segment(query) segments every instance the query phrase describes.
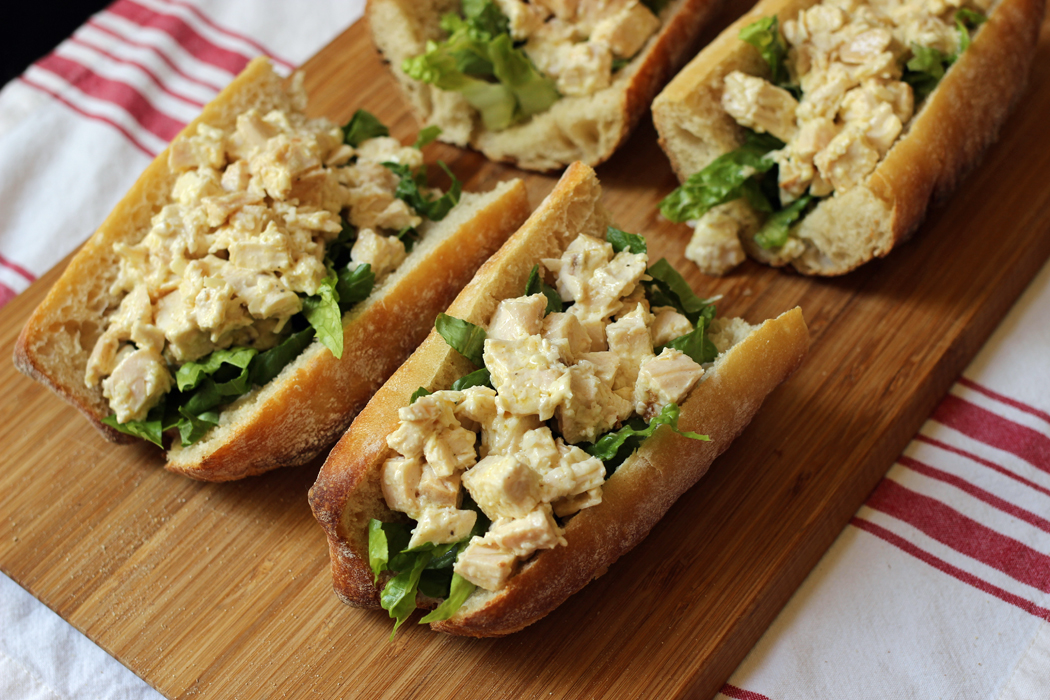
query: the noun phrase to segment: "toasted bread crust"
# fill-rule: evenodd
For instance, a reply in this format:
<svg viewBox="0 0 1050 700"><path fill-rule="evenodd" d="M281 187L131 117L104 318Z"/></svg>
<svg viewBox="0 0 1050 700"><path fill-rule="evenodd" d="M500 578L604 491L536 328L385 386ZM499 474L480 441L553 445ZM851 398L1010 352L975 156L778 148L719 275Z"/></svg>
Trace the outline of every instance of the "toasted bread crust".
<svg viewBox="0 0 1050 700"><path fill-rule="evenodd" d="M749 422L766 395L798 366L808 347L808 332L797 308L760 327L720 359L682 406L680 427L709 434L712 442L702 443L684 438L661 429L605 483L602 503L573 516L566 529L567 546L541 552L523 566L500 592L492 594L478 589L454 618L433 625L434 629L452 634L493 637L514 632L546 615L639 542L679 496L700 478L713 460ZM432 390L445 388L473 367L434 332L374 396L328 457L309 496L314 513L328 535L335 591L344 602L361 607L378 607L379 591L373 583L367 555L367 522L373 518L389 521L402 517L387 508L380 489L380 467L393 454L385 439L398 426L398 412L420 385ZM600 191L592 170L578 164L571 166L551 194L527 222L482 269L458 297L448 313L484 325L500 300L520 294L532 266L541 258L556 255L580 232L602 235L609 219L598 200ZM436 602L419 597L420 608Z"/></svg>
<svg viewBox="0 0 1050 700"><path fill-rule="evenodd" d="M925 218L929 205L947 197L998 137L999 130L1022 94L1044 11L1044 0L1001 0L959 60L952 66L880 164L864 183L841 195L826 198L798 226L796 235L807 243L807 252L791 263L804 274L840 275L887 253L910 236ZM768 67L753 47L738 39L739 30L758 19L776 14L783 23L818 0L764 0L724 31L674 78L653 102L653 116L661 144L681 182L742 142L742 129L722 110L720 102L724 76L733 70L768 77Z"/></svg>
<svg viewBox="0 0 1050 700"><path fill-rule="evenodd" d="M212 481L230 480L308 461L342 432L361 405L427 333L436 315L470 278L474 271L530 213L524 184L515 180L484 194L467 194L444 221L422 225L420 243L402 266L365 301L343 316L345 354L338 361L318 342L314 342L271 383L244 396L222 412L220 425L187 449L176 443L169 449L167 468L193 478ZM151 164L94 235L83 246L27 322L15 347L15 366L78 408L110 441L127 443L135 439L100 423L111 412L99 387L86 388L83 378L90 351L104 327L104 313L118 305L121 297L108 291L118 271L114 242L137 243L148 231L151 217L166 203L177 175L168 168L166 150ZM225 129L234 129L236 115L254 106L262 110L292 107L281 80L265 59L255 59L182 133L192 132L201 121Z"/></svg>
<svg viewBox="0 0 1050 700"><path fill-rule="evenodd" d="M510 162L528 170L556 170L578 160L592 166L606 161L627 138L648 109L653 97L695 49L694 45L709 18L721 7L723 0L674 0L660 12L661 27L629 65L615 74L611 86L588 96L561 97L548 111L534 116L530 121L498 132L486 132L473 110L459 94L442 91L409 78L401 69L402 60L423 53L427 39L440 41L439 15L459 8L457 0L368 0L367 14L375 41L423 123L439 125L444 130L440 138L460 146L471 145L491 160Z"/></svg>

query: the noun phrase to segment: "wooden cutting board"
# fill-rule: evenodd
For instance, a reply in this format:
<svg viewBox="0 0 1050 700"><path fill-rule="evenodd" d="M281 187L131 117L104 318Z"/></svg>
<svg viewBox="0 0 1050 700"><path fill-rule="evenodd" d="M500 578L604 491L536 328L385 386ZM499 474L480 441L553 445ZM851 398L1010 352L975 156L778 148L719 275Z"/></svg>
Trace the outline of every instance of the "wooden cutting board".
<svg viewBox="0 0 1050 700"><path fill-rule="evenodd" d="M657 219L656 202L677 184L648 121L600 173L609 206L624 229L647 234L652 255L667 257L702 295L724 294L719 312L758 321L800 304L812 329L812 350L800 371L769 398L759 416L698 485L681 498L643 544L543 621L504 640L446 638L412 624L388 642L391 623L385 614L351 609L331 593L326 540L310 514L306 496L320 462L230 484L202 484L164 472L160 453L147 446L117 447L104 442L73 409L16 372L8 359L22 322L58 274L50 272L0 312L0 446L0 568L169 698L348 697L383 698L712 697L752 646L1050 254L1050 32L1045 24L1028 93L984 162L943 209L934 212L913 242L841 279L810 279L748 263L723 280L705 277L682 257L689 230ZM373 111L405 140L418 128L359 22L305 65L313 112L344 121L361 105ZM428 158L444 158L471 189L521 174L446 145L428 147ZM550 190L554 178L526 175L534 203ZM722 27L746 8L746 0L730 6L717 23Z"/></svg>

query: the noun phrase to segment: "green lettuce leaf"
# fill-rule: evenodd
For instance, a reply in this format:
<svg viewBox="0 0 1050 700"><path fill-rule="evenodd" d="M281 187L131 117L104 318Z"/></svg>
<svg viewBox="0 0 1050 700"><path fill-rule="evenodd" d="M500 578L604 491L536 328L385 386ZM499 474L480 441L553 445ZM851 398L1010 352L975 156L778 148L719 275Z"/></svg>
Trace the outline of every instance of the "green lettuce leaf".
<svg viewBox="0 0 1050 700"><path fill-rule="evenodd" d="M421 149L435 141L442 132L442 129L436 125L430 125L421 130L418 134L416 140L413 145L416 149Z"/></svg>
<svg viewBox="0 0 1050 700"><path fill-rule="evenodd" d="M618 465L646 438L650 437L660 426L665 425L678 434L695 440L710 441L709 436L703 435L688 431L681 431L678 427L680 410L677 404L671 403L663 408L660 414L652 418L648 425L637 416L617 431L606 433L593 444L581 443L578 447L604 462L614 462ZM626 445L626 454L619 454ZM612 473L607 471L607 478Z"/></svg>
<svg viewBox="0 0 1050 700"><path fill-rule="evenodd" d="M336 289L339 307L343 311L364 300L370 295L375 283L375 276L369 263L364 263L352 269L348 267L339 272L337 280Z"/></svg>
<svg viewBox="0 0 1050 700"><path fill-rule="evenodd" d="M424 387L418 387L413 393L410 398L410 405L415 403L415 401L424 396L432 394L432 392Z"/></svg>
<svg viewBox="0 0 1050 700"><path fill-rule="evenodd" d="M545 315L556 312L561 312L563 308L562 299L556 289L544 283L539 269L539 265L535 264L531 271L525 287L525 296L530 296L537 293L543 293L547 300L547 304L545 310Z"/></svg>
<svg viewBox="0 0 1050 700"><path fill-rule="evenodd" d="M389 129L378 120L372 113L362 109L358 109L350 120L343 128L344 142L355 148L364 141L376 137L389 136Z"/></svg>
<svg viewBox="0 0 1050 700"><path fill-rule="evenodd" d="M680 274L662 257L647 270L647 274L653 278L651 282L645 283L648 287L648 298L653 306L672 306L696 324L700 318L712 320L717 310L710 300L699 298Z"/></svg>
<svg viewBox="0 0 1050 700"><path fill-rule="evenodd" d="M416 594L420 578L431 557L431 552L421 552L415 559L413 566L409 569L402 571L388 581L380 595L380 603L382 608L388 611L390 617L395 619L395 624L390 636L392 642L399 626L416 610Z"/></svg>
<svg viewBox="0 0 1050 700"><path fill-rule="evenodd" d="M102 419L102 423L123 433L146 440L163 449L162 437L164 429L163 422L165 411L165 402L163 398L160 403L149 411L145 419L141 421L129 421L122 424L117 422L115 413Z"/></svg>
<svg viewBox="0 0 1050 700"><path fill-rule="evenodd" d="M455 391L461 391L476 386L486 386L491 387L491 377L488 369L482 368L466 375L458 379L452 384L451 389Z"/></svg>
<svg viewBox="0 0 1050 700"><path fill-rule="evenodd" d="M487 130L496 131L504 129L550 107L559 97L552 81L544 76L535 68L522 49L516 47L509 33L509 22L492 2L474 0L463 4L464 18L450 13L442 18L441 27L450 35L443 43L428 42L425 53L405 60L402 65L404 72L411 77L444 90L459 92L480 114Z"/></svg>
<svg viewBox="0 0 1050 700"><path fill-rule="evenodd" d="M183 406L178 409L181 416L177 424L183 448L191 445L199 440L213 427L219 423L219 411L207 410L197 413L192 413Z"/></svg>
<svg viewBox="0 0 1050 700"><path fill-rule="evenodd" d="M950 56L935 48L921 46L914 44L911 46L913 55L907 62L901 80L912 86L915 102L918 103L932 92L943 77L947 69L955 60L955 56Z"/></svg>
<svg viewBox="0 0 1050 700"><path fill-rule="evenodd" d="M788 240L791 227L794 223L804 216L814 198L809 195L804 195L770 216L756 233L754 237L755 242L765 249L776 249L782 247Z"/></svg>
<svg viewBox="0 0 1050 700"><path fill-rule="evenodd" d="M338 283L338 276L329 264L327 274L318 287L317 294L303 298L303 315L310 324L316 330L318 340L328 348L337 359L341 357L343 349L343 336L342 313L339 307L339 297L336 287Z"/></svg>
<svg viewBox="0 0 1050 700"><path fill-rule="evenodd" d="M484 329L472 323L441 313L435 321L435 326L438 332L445 340L447 344L479 367L484 367L483 351L486 334Z"/></svg>
<svg viewBox="0 0 1050 700"><path fill-rule="evenodd" d="M718 352L717 348L708 337L707 333L709 321L702 316L697 322L694 330L654 349L654 354L659 355L665 347L677 349L687 355L695 362L702 364L708 362L712 362L717 358Z"/></svg>
<svg viewBox="0 0 1050 700"><path fill-rule="evenodd" d="M607 227L606 239L612 246L615 252L619 253L625 250L635 254L643 254L647 253L647 245L644 237L640 235L627 233L612 226Z"/></svg>
<svg viewBox="0 0 1050 700"><path fill-rule="evenodd" d="M311 326L299 332L291 335L276 346L257 355L249 366L250 381L253 385L264 386L279 374L283 368L297 358L310 344L314 338L315 332Z"/></svg>
<svg viewBox="0 0 1050 700"><path fill-rule="evenodd" d="M421 190L426 187L426 173L423 167L415 174L404 164L389 162L382 164L400 177L395 194L398 198L403 200L420 215L433 221L439 221L444 218L453 207L459 202L462 192L462 184L445 164L439 160L438 165L451 177L451 185L448 191L441 196L431 200Z"/></svg>
<svg viewBox="0 0 1050 700"><path fill-rule="evenodd" d="M779 31L777 15L773 15L759 20L741 29L738 37L756 48L769 66L773 83L782 86L788 82L789 76L786 66L787 44Z"/></svg>
<svg viewBox="0 0 1050 700"><path fill-rule="evenodd" d="M420 620L421 625L448 619L454 615L476 588L475 584L468 581L458 574L454 573L451 579L449 593L443 602Z"/></svg>
<svg viewBox="0 0 1050 700"><path fill-rule="evenodd" d="M746 196L753 206L764 211L773 210L767 201L761 204L765 197L756 184L747 185L749 179L755 175L769 171L776 163L767 154L783 147L783 142L768 134L760 134L747 130L744 144L735 150L718 157L702 170L689 177L683 184L668 195L660 204L660 211L668 219L677 223L698 218L715 206Z"/></svg>
<svg viewBox="0 0 1050 700"><path fill-rule="evenodd" d="M236 347L216 350L206 356L199 362L187 362L180 367L176 374L176 383L179 391L184 392L196 388L202 380L215 374L224 364L242 370L246 369L250 363L258 353L257 349L246 347Z"/></svg>

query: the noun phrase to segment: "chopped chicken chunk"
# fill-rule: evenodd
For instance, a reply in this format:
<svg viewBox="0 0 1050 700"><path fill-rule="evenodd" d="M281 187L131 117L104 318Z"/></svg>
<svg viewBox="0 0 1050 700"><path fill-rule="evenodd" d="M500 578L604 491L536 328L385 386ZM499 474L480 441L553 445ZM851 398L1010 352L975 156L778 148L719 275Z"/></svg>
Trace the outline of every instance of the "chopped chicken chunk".
<svg viewBox="0 0 1050 700"><path fill-rule="evenodd" d="M606 471L603 463L576 446L559 443L557 447L561 456L558 465L543 476L541 485L544 502L549 502L569 496L574 496L599 487L604 483Z"/></svg>
<svg viewBox="0 0 1050 700"><path fill-rule="evenodd" d="M386 460L381 468L380 477L381 489L387 506L392 510L403 512L414 518L418 518L421 512L419 500L419 489L422 472L422 464L418 458L399 457Z"/></svg>
<svg viewBox="0 0 1050 700"><path fill-rule="evenodd" d="M487 339L484 345L484 361L491 374L492 384L498 393L497 404L504 410L519 414L537 414L541 420L549 419L565 393L565 365L560 361L557 350L547 341L535 334L521 339L512 341Z"/></svg>
<svg viewBox="0 0 1050 700"><path fill-rule="evenodd" d="M658 414L669 403L679 403L693 387L703 374L703 368L689 357L680 351L672 348L665 348L659 356L650 359L641 366L634 393L635 404L634 409L641 415L647 419Z"/></svg>
<svg viewBox="0 0 1050 700"><path fill-rule="evenodd" d="M693 331L694 327L687 317L678 312L674 307L664 307L653 308L653 319L649 329L652 337L652 345L659 347Z"/></svg>
<svg viewBox="0 0 1050 700"><path fill-rule="evenodd" d="M565 544L561 529L554 520L550 506L543 504L522 517L509 519L498 519L493 523L484 539L493 543L502 549L512 552L517 558L524 559L540 549L550 549L560 544Z"/></svg>
<svg viewBox="0 0 1050 700"><path fill-rule="evenodd" d="M513 571L517 558L513 553L486 539L475 536L457 559L453 568L454 572L473 584L487 590L496 591L503 587Z"/></svg>
<svg viewBox="0 0 1050 700"><path fill-rule="evenodd" d="M629 58L635 55L660 25L660 21L649 8L639 3L629 5L618 12L596 23L590 35L590 41L607 44L616 57Z"/></svg>
<svg viewBox="0 0 1050 700"><path fill-rule="evenodd" d="M534 508L542 501L541 484L541 477L514 455L491 455L481 460L471 469L463 475L462 481L464 486L481 509L490 519L505 517L522 517Z"/></svg>
<svg viewBox="0 0 1050 700"><path fill-rule="evenodd" d="M424 508L418 519L407 548L414 548L427 543L442 544L461 541L469 535L474 526L477 516L476 512L469 510L460 510L450 507Z"/></svg>
<svg viewBox="0 0 1050 700"><path fill-rule="evenodd" d="M530 296L506 299L500 302L493 317L488 326L487 338L495 340L517 340L541 333L544 325L544 315L547 303L546 297L542 294L538 293Z"/></svg>
<svg viewBox="0 0 1050 700"><path fill-rule="evenodd" d="M103 395L110 401L110 406L115 412L118 422L122 423L132 420L144 420L149 410L158 403L161 397L169 391L174 382L166 363L157 351L147 348L133 350L129 345L118 355L116 366L110 375L102 381Z"/></svg>
<svg viewBox="0 0 1050 700"><path fill-rule="evenodd" d="M556 312L547 315L542 324L542 338L547 341L557 350L560 360L567 365L574 363L580 355L589 352L591 345L591 338L575 315L567 313Z"/></svg>
<svg viewBox="0 0 1050 700"><path fill-rule="evenodd" d="M722 104L727 113L739 123L760 133L769 133L786 143L792 139L797 129L795 114L798 104L792 95L784 89L775 86L764 79L750 76L739 71L734 71L725 76Z"/></svg>
<svg viewBox="0 0 1050 700"><path fill-rule="evenodd" d="M371 229L366 228L358 232L358 237L351 250L351 260L354 265L370 264L372 272L375 276L376 284L380 283L387 275L398 267L403 262L407 255L403 242L395 236L381 236Z"/></svg>

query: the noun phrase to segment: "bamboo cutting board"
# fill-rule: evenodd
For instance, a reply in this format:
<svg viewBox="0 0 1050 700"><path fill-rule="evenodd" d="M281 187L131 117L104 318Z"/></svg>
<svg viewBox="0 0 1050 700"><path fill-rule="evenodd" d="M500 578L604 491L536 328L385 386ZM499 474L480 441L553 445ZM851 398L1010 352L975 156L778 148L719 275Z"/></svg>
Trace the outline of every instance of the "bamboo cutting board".
<svg viewBox="0 0 1050 700"><path fill-rule="evenodd" d="M105 443L73 409L14 370L9 359L20 325L59 273L52 271L0 312L0 383L5 393L0 409L0 568L169 698L350 697L374 698L711 697L739 663L1050 254L1050 27L1044 25L1028 93L986 159L943 209L934 212L913 242L841 279L809 279L747 263L727 279L704 278L682 256L689 231L657 219L656 202L677 184L648 122L599 173L609 206L623 229L647 234L653 259L666 256L702 295L724 294L719 312L758 321L800 304L812 331L812 350L800 371L769 398L759 416L698 485L683 496L643 544L538 624L503 640L449 639L412 624L387 642L391 622L384 614L345 607L332 595L325 539L305 500L320 462L229 484L201 484L164 472L160 454L149 446L118 447ZM313 112L344 121L360 106L372 110L406 140L417 128L359 22L305 65ZM444 158L469 188L482 189L517 173L474 154L438 144L427 149L429 159ZM526 176L534 204L551 189L554 177ZM733 4L719 21L721 27L745 9L746 0Z"/></svg>

